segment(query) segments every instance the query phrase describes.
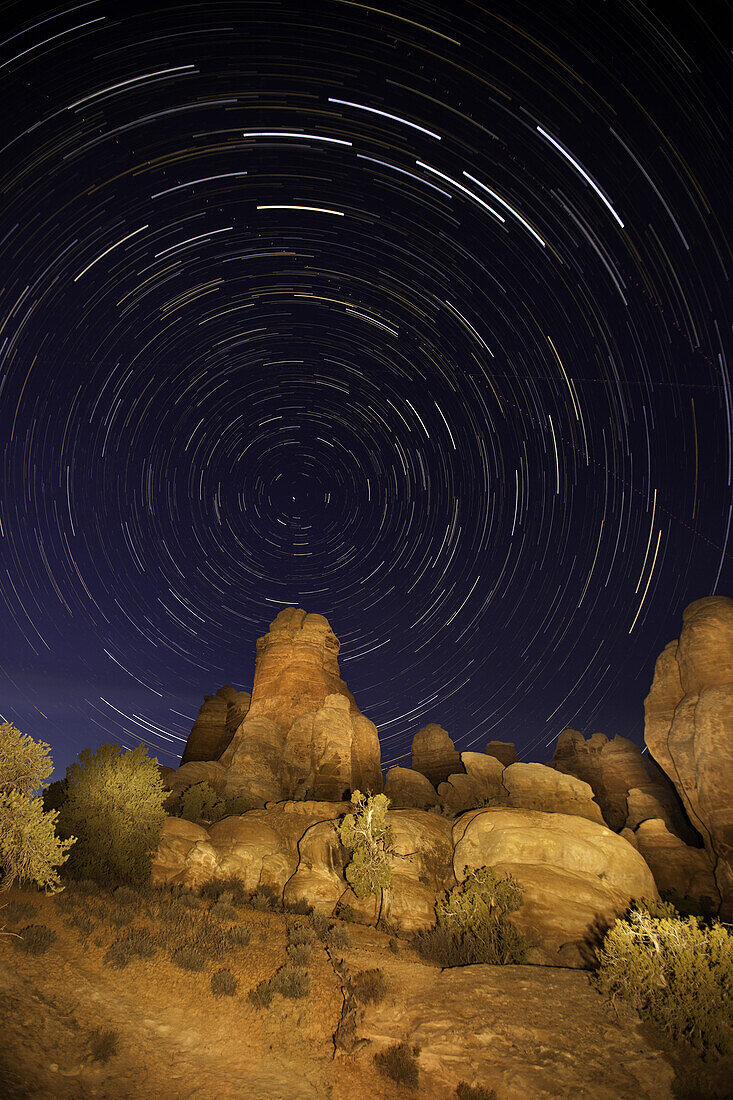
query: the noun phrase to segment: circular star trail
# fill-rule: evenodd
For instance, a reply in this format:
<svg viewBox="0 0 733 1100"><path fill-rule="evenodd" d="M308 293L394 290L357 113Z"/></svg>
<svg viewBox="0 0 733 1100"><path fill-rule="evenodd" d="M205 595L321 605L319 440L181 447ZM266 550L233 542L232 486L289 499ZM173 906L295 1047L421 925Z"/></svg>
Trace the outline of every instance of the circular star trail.
<svg viewBox="0 0 733 1100"><path fill-rule="evenodd" d="M413 734L427 721L441 721L461 749L514 739L523 758L546 759L565 724L641 739L642 707L656 653L677 632L686 602L730 589L732 429L727 171L725 11L713 5L457 4L323 2L129 7L93 0L67 7L6 3L0 48L3 303L0 310L2 715L53 746L57 766L99 741L148 742L164 763L175 764L201 697L226 682L250 686L256 639L284 605L325 613L342 643L341 672L380 734L384 763L405 762Z"/></svg>

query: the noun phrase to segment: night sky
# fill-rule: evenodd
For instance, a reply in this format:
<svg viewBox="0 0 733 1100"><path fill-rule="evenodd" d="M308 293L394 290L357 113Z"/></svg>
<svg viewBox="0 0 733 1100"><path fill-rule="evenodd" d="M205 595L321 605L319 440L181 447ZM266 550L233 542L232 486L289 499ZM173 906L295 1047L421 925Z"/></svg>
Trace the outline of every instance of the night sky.
<svg viewBox="0 0 733 1100"><path fill-rule="evenodd" d="M51 744L58 775L86 745L145 740L163 763L175 766L203 696L225 683L250 688L256 639L284 605L326 614L341 641L341 674L380 733L383 763L407 763L412 736L426 721L440 721L461 749L483 748L487 739L514 740L522 758L546 760L565 725L642 739L644 702L657 653L680 629L682 608L702 595L733 594L729 111L728 6L665 2L436 4L383 0L381 9L349 0L130 5L92 0L72 6L0 5L0 255L3 281L0 314L0 713L20 729Z"/></svg>

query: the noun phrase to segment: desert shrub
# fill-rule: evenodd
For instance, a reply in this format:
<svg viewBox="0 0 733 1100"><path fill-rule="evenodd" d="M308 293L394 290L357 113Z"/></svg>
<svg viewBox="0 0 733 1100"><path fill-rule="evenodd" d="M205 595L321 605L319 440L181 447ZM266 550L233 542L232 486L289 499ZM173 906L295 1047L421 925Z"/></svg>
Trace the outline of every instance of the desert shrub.
<svg viewBox="0 0 733 1100"><path fill-rule="evenodd" d="M357 790L352 793L351 801L355 812L346 815L338 830L342 844L351 851L351 861L346 865L345 876L357 897L362 898L377 894L380 890L390 886L392 878L388 857L393 845L392 831L385 818L390 802L384 794L366 795Z"/></svg>
<svg viewBox="0 0 733 1100"><path fill-rule="evenodd" d="M251 941L251 931L241 925L235 925L229 929L227 934L231 944L237 946L247 946Z"/></svg>
<svg viewBox="0 0 733 1100"><path fill-rule="evenodd" d="M349 984L353 993L357 1000L364 1004L381 1002L385 996L387 987L384 975L381 970L375 968L359 972L351 977Z"/></svg>
<svg viewBox="0 0 733 1100"><path fill-rule="evenodd" d="M103 961L118 969L123 969L136 958L152 958L156 953L157 947L154 939L146 929L132 929L123 937L113 942L106 951Z"/></svg>
<svg viewBox="0 0 733 1100"><path fill-rule="evenodd" d="M119 1036L116 1031L109 1029L97 1028L90 1034L89 1041L90 1054L92 1061L105 1064L119 1052Z"/></svg>
<svg viewBox="0 0 733 1100"><path fill-rule="evenodd" d="M44 809L43 799L35 793L47 785L45 781L53 769L49 744L34 741L30 736L21 733L11 723L5 722L0 725L0 892L7 890L17 880L32 882L50 892L62 889L58 872L59 866L64 863L75 840L72 835L61 841L56 830L58 811Z"/></svg>
<svg viewBox="0 0 733 1100"><path fill-rule="evenodd" d="M304 899L299 899L299 900L287 906L287 911L295 915L310 915L313 911L312 906Z"/></svg>
<svg viewBox="0 0 733 1100"><path fill-rule="evenodd" d="M461 1082L457 1085L455 1093L457 1100L496 1100L496 1093L494 1089L488 1088L482 1085L471 1085L465 1082Z"/></svg>
<svg viewBox="0 0 733 1100"><path fill-rule="evenodd" d="M419 1073L417 1062L419 1048L404 1041L400 1043L395 1043L374 1055L374 1062L379 1072L385 1076L412 1089L417 1088Z"/></svg>
<svg viewBox="0 0 733 1100"><path fill-rule="evenodd" d="M312 955L312 946L305 943L290 943L287 948L287 952L289 960L295 967L305 967L309 965Z"/></svg>
<svg viewBox="0 0 733 1100"><path fill-rule="evenodd" d="M216 996L233 996L236 992L238 984L237 980L233 973L227 968L222 968L211 975L211 986L212 994Z"/></svg>
<svg viewBox="0 0 733 1100"><path fill-rule="evenodd" d="M6 923L11 924L15 924L22 920L34 916L37 910L36 906L28 902L13 900L0 907L0 914ZM59 895L60 898L65 895Z"/></svg>
<svg viewBox="0 0 733 1100"><path fill-rule="evenodd" d="M177 899L180 904L186 908L194 910L204 908L204 900L189 890L186 890L179 895Z"/></svg>
<svg viewBox="0 0 733 1100"><path fill-rule="evenodd" d="M108 917L110 924L116 927L121 927L130 924L134 918L134 914L128 908L117 906L111 909Z"/></svg>
<svg viewBox="0 0 733 1100"><path fill-rule="evenodd" d="M253 1005L258 1008L268 1007L271 1004L274 994L271 981L263 980L254 988L249 991L248 998Z"/></svg>
<svg viewBox="0 0 733 1100"><path fill-rule="evenodd" d="M443 966L458 966L482 963L501 965L521 963L525 958L526 944L524 936L508 919L508 914L520 908L523 900L521 887L511 875L499 879L492 868L483 867L470 870L466 868L465 880L436 904L437 925L417 938L417 945L420 955Z"/></svg>
<svg viewBox="0 0 733 1100"><path fill-rule="evenodd" d="M105 883L126 883L145 882L149 877L152 859L158 844L165 816L163 805L167 794L156 762L150 758L144 745L126 753L119 745L103 744L93 753L88 749L81 753L78 761L67 768L67 798L59 813L59 829L63 836L75 835L78 839L70 855L69 869L73 875Z"/></svg>
<svg viewBox="0 0 733 1100"><path fill-rule="evenodd" d="M325 939L325 943L328 948L332 950L343 950L349 947L350 941L347 931L338 925L334 925L328 931Z"/></svg>
<svg viewBox="0 0 733 1100"><path fill-rule="evenodd" d="M613 999L619 997L630 1002L639 1013L663 1028L673 1040L687 1042L706 1060L733 1053L733 936L723 925L715 923L707 927L696 917L653 916L659 907L632 908L626 919L617 920L606 936L598 955L597 983L600 991Z"/></svg>
<svg viewBox="0 0 733 1100"><path fill-rule="evenodd" d="M324 941L328 933L330 926L329 918L324 914L318 911L314 911L308 915L308 923L315 935L319 940Z"/></svg>
<svg viewBox="0 0 733 1100"><path fill-rule="evenodd" d="M272 991L292 1000L301 999L309 995L311 982L309 973L305 970L288 963L271 979Z"/></svg>
<svg viewBox="0 0 733 1100"><path fill-rule="evenodd" d="M77 931L82 941L86 941L92 933L94 926L93 921L86 915L82 913L75 913L65 922Z"/></svg>
<svg viewBox="0 0 733 1100"><path fill-rule="evenodd" d="M338 908L337 915L338 919L345 921L343 922L352 923L356 921L356 912L354 908L348 904L344 904Z"/></svg>
<svg viewBox="0 0 733 1100"><path fill-rule="evenodd" d="M113 892L113 897L118 906L136 906L139 904L140 896L137 892L128 886L123 885L116 888Z"/></svg>
<svg viewBox="0 0 733 1100"><path fill-rule="evenodd" d="M170 957L172 962L181 969L194 972L199 972L205 969L206 963L206 958L204 954L194 946L182 946L173 951Z"/></svg>
<svg viewBox="0 0 733 1100"><path fill-rule="evenodd" d="M293 925L288 930L288 940L291 945L297 945L299 944L311 946L315 943L317 936L315 929L309 924L307 925Z"/></svg>
<svg viewBox="0 0 733 1100"><path fill-rule="evenodd" d="M224 900L235 905L241 905L247 901L249 896L241 879L233 876L222 879L210 880L201 887L200 897L215 901Z"/></svg>
<svg viewBox="0 0 733 1100"><path fill-rule="evenodd" d="M56 934L51 929L44 925L31 924L22 929L19 934L20 938L15 940L16 945L21 948L28 954L38 956L43 955L56 940Z"/></svg>
<svg viewBox="0 0 733 1100"><path fill-rule="evenodd" d="M391 938L388 944L388 948L391 953L395 955L399 954L399 946L398 942L395 938Z"/></svg>
<svg viewBox="0 0 733 1100"><path fill-rule="evenodd" d="M200 819L210 821L214 820L213 812L214 808L221 800L219 794L213 789L209 783L204 781L193 785L185 790L181 797L181 817L193 823Z"/></svg>
<svg viewBox="0 0 733 1100"><path fill-rule="evenodd" d="M267 887L261 886L256 889L251 898L251 904L255 910L262 912L272 910L275 905L275 896L274 891Z"/></svg>
<svg viewBox="0 0 733 1100"><path fill-rule="evenodd" d="M221 900L211 907L210 912L215 916L221 920L232 921L236 921L239 916L236 908L231 903Z"/></svg>

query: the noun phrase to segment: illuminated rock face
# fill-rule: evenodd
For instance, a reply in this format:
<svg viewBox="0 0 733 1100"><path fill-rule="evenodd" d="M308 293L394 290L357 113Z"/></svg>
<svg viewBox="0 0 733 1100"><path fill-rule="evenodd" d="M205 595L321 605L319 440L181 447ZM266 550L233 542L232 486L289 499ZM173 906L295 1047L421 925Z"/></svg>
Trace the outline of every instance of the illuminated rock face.
<svg viewBox="0 0 733 1100"><path fill-rule="evenodd" d="M182 765L196 761L210 761L219 759L231 741L236 730L248 711L251 697L248 692L239 691L228 685L223 687L213 696L206 696L187 741L181 761Z"/></svg>
<svg viewBox="0 0 733 1100"><path fill-rule="evenodd" d="M353 788L381 792L380 748L376 727L362 715L350 691L340 677L338 663L339 643L325 617L289 607L278 614L267 635L259 639L251 705L220 759L226 770L224 793L244 794L258 801L300 798L338 800Z"/></svg>
<svg viewBox="0 0 733 1100"><path fill-rule="evenodd" d="M721 900L720 917L725 921L733 920L733 600L715 596L696 601L683 612L683 626L679 639L668 644L657 660L651 690L645 702L645 739L650 752L674 784L692 823L702 837L710 859Z"/></svg>

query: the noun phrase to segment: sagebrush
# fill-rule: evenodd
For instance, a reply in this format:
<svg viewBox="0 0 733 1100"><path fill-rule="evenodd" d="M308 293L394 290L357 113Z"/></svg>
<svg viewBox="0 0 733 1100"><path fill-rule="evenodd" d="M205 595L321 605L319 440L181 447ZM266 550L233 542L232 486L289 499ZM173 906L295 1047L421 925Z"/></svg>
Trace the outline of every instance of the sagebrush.
<svg viewBox="0 0 733 1100"><path fill-rule="evenodd" d="M473 869L466 868L464 880L436 904L437 925L419 936L417 941L418 951L426 958L443 966L463 966L481 963L497 965L518 964L523 962L526 954L526 940L522 932L511 923L507 914L518 910L523 903L523 894L519 884L510 874L500 879L492 867L482 867Z"/></svg>
<svg viewBox="0 0 733 1100"><path fill-rule="evenodd" d="M598 955L597 983L600 990L612 999L618 997L630 1002L639 1013L659 1025L675 1040L689 1043L706 1061L733 1054L733 937L726 927L718 923L706 926L699 917L668 916L669 906L657 907L636 906L625 919L617 920L606 936Z"/></svg>

